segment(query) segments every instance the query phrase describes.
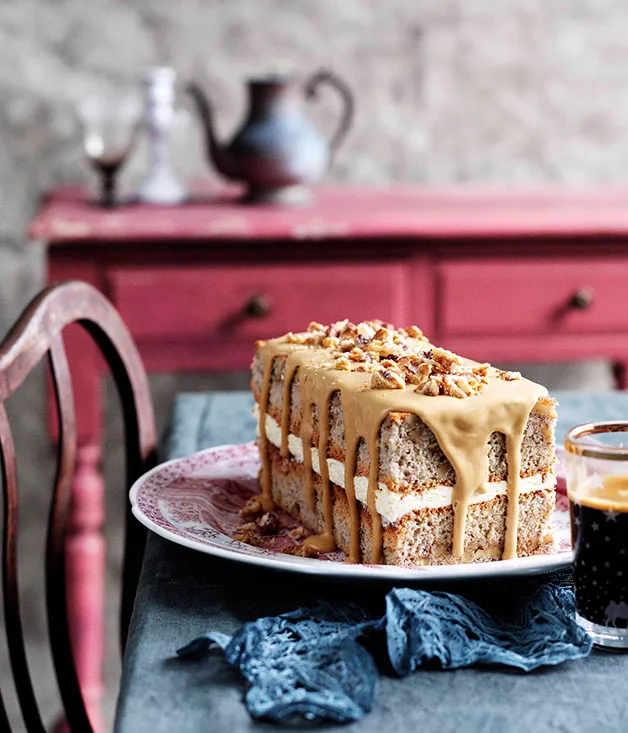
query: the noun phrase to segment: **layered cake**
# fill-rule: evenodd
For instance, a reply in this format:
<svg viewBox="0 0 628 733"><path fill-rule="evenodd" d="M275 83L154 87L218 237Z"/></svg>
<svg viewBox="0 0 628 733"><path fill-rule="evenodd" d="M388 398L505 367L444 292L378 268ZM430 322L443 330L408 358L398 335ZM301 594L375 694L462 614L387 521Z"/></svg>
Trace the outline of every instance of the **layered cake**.
<svg viewBox="0 0 628 733"><path fill-rule="evenodd" d="M306 331L257 343L252 368L252 387L257 405L261 466L259 499L266 512L278 505L312 532L305 545L319 553L341 548L353 562L419 565L486 561L547 552L552 548L551 518L555 500L555 402L543 387L512 373L465 359L431 344L418 328L397 329L376 320L357 324L344 321L327 326L312 322Z"/></svg>

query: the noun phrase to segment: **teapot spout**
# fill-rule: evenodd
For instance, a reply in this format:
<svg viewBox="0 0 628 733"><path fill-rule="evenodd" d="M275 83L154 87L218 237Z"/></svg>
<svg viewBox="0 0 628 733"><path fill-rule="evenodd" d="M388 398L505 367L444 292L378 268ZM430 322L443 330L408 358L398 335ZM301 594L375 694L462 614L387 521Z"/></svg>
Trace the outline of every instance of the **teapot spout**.
<svg viewBox="0 0 628 733"><path fill-rule="evenodd" d="M193 100L201 120L204 129L206 150L207 157L212 164L220 173L226 177L232 177L231 165L229 163L229 156L226 148L218 143L215 133L212 108L206 95L199 85L194 82L189 82L187 86L187 91Z"/></svg>

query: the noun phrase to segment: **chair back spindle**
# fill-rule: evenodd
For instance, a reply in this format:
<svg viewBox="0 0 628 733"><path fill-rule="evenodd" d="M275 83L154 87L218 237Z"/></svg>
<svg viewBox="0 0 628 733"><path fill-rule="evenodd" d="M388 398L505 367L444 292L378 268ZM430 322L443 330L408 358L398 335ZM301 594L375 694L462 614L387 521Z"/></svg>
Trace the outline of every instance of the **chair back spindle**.
<svg viewBox="0 0 628 733"><path fill-rule="evenodd" d="M63 328L72 323L79 323L90 334L102 353L115 381L121 401L125 430L128 486L156 462L156 442L153 409L147 377L132 337L115 309L98 290L82 282L67 282L49 287L32 301L0 346L0 463L4 508L2 574L7 645L20 708L27 733L44 733L45 729L36 700L26 655L19 603L17 550L19 493L14 443L4 403L17 389L35 366L47 355L53 382L59 429L56 474L51 495L46 547L46 608L51 652L66 719L71 732L91 733L92 729L82 695L71 648L65 585L65 540L77 451L77 428L70 370L62 336ZM127 507L121 614L121 639L124 646L143 553L145 532L134 519L127 501ZM10 731L5 705L0 691L0 731Z"/></svg>

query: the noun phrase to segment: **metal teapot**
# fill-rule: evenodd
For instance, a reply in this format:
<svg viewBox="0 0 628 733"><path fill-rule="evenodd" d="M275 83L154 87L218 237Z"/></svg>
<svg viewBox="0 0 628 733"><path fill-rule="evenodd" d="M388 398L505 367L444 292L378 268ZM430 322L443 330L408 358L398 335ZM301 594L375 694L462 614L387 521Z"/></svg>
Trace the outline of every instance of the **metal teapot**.
<svg viewBox="0 0 628 733"><path fill-rule="evenodd" d="M207 155L214 167L225 177L248 184L243 201L251 202L305 205L312 199L307 184L320 180L329 166L335 152L347 133L353 118L353 95L345 83L331 72L322 70L310 77L302 88L292 77L279 75L248 80L249 106L248 115L243 125L228 144L220 144L216 139L211 106L205 94L196 83L188 83L188 91L193 99L205 129ZM338 128L329 141L323 138L305 114L303 96L308 99L314 97L322 84L329 84L338 91L344 102L344 109Z"/></svg>

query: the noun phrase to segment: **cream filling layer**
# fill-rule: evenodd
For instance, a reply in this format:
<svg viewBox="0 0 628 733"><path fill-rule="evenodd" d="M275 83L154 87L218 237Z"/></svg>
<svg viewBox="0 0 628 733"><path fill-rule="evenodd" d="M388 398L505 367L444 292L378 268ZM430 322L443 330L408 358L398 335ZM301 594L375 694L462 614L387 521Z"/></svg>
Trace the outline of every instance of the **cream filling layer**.
<svg viewBox="0 0 628 733"><path fill-rule="evenodd" d="M451 486L439 485L426 489L419 494L408 494L392 491L384 484L379 483L376 495L376 508L384 524L393 524L409 513L420 509L452 506L453 489ZM471 503L481 503L507 493L507 482L503 480L488 482L471 496ZM521 493L542 489L553 489L555 485L555 476L549 473L543 481L542 473L521 479L520 486ZM329 457L327 461L330 481L340 487L345 488L344 475L344 463ZM269 441L277 448L281 447L281 427L270 415L266 414L266 434ZM363 504L367 504L368 477L355 475L354 484L356 498ZM301 463L303 462L303 450L301 438L290 433L288 437L288 446L290 454ZM320 475L320 461L318 448L312 447L312 469ZM255 410L259 419L259 413L256 405Z"/></svg>

